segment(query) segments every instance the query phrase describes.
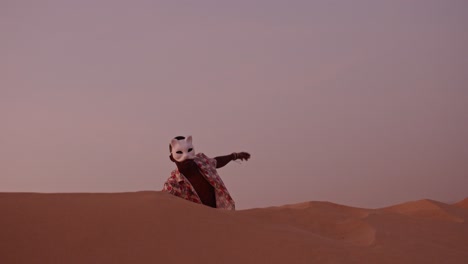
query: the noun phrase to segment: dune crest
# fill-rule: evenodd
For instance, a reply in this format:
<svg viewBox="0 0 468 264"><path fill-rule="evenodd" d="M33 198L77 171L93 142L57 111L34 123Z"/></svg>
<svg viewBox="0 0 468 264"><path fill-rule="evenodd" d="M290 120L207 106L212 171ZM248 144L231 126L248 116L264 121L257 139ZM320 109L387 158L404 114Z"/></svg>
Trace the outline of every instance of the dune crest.
<svg viewBox="0 0 468 264"><path fill-rule="evenodd" d="M384 208L383 210L415 217L417 217L440 220L458 222L464 222L464 219L456 215L450 207L450 205L436 201L428 199L422 199L424 200L413 201L400 204Z"/></svg>
<svg viewBox="0 0 468 264"><path fill-rule="evenodd" d="M455 206L463 208L468 209L468 198L466 198L461 201L454 204Z"/></svg>
<svg viewBox="0 0 468 264"><path fill-rule="evenodd" d="M306 202L276 207L262 208L240 211L239 214L267 220L271 224L287 226L298 231L305 232L326 238L349 243L360 246L369 246L373 244L375 239L376 230L363 220L369 215L368 210L364 209L345 206L328 202Z"/></svg>

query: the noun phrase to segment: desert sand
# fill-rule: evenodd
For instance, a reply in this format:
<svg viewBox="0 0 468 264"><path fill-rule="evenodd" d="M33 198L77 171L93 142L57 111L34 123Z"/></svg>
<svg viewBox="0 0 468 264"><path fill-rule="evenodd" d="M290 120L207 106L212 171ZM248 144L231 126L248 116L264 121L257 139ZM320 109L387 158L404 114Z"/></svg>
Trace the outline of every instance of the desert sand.
<svg viewBox="0 0 468 264"><path fill-rule="evenodd" d="M468 198L452 205L430 200L419 200L379 209L356 208L327 202L307 202L299 204L234 211L217 210L183 200L166 193L150 191L130 193L78 193L68 194L0 193L0 264L33 263L252 263L461 263L468 263Z"/></svg>

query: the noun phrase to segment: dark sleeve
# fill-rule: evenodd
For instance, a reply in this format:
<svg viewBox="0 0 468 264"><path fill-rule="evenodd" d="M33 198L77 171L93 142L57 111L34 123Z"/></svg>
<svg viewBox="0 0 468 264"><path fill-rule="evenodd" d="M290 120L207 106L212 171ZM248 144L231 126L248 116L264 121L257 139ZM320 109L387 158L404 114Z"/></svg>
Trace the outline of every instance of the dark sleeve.
<svg viewBox="0 0 468 264"><path fill-rule="evenodd" d="M213 158L216 160L217 164L216 163L216 168L220 168L223 167L231 161L235 159L231 153L230 155L220 156Z"/></svg>

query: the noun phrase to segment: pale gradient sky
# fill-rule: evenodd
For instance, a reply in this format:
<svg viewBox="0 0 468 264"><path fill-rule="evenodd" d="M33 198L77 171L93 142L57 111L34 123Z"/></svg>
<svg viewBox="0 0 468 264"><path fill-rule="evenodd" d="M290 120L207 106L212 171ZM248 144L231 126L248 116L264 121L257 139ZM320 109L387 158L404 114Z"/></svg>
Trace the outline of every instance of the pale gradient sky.
<svg viewBox="0 0 468 264"><path fill-rule="evenodd" d="M311 1L173 1L58 0L42 1L0 0L0 192L116 192L160 189L175 165L168 159L168 142L176 135L193 135L196 150L212 157L238 151L249 151L253 157L248 163L232 163L218 170L240 209L321 200L361 207L380 207L409 200L428 198L447 202L460 200L468 196L468 0Z"/></svg>

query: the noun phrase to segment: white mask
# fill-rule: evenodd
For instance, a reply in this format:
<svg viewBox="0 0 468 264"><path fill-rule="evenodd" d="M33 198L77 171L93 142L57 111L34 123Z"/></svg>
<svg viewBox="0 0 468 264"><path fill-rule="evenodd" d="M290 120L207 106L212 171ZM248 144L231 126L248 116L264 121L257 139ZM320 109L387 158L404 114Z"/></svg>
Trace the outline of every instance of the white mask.
<svg viewBox="0 0 468 264"><path fill-rule="evenodd" d="M181 162L188 159L194 159L195 157L195 151L192 144L192 136L188 136L187 138L182 140L172 139L170 144L171 144L172 151L171 152L172 156L177 162Z"/></svg>

